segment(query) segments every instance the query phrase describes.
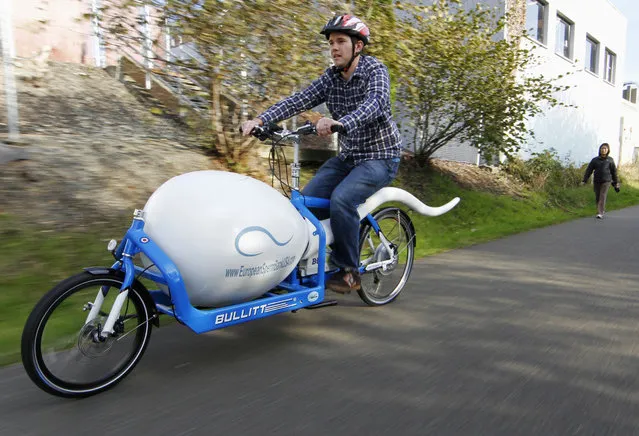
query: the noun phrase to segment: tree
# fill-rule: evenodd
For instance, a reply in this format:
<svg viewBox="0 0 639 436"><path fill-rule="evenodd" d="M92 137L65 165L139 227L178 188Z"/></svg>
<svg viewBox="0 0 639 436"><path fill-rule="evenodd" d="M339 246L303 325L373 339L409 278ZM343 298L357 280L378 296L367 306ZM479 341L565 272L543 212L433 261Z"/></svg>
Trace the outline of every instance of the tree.
<svg viewBox="0 0 639 436"><path fill-rule="evenodd" d="M518 150L531 134L526 124L527 119L536 115L546 106L564 105L554 96L569 87L556 85L553 79L522 74L533 59L531 52L521 46L518 37L506 39L502 37L509 14L499 16L496 11L487 9L479 3L473 8L465 10L460 0L435 0L431 6L420 6L404 3L397 4L403 12L399 23L401 39L399 44L401 77L398 98L402 103L413 130L413 142L418 162L425 163L433 153L452 141L468 142L476 146L485 158L489 158L499 153L510 155Z"/></svg>
<svg viewBox="0 0 639 436"><path fill-rule="evenodd" d="M398 32L398 27L394 4L394 0L362 0L355 4L354 14L359 16L368 26L371 31L371 42L366 49L366 53L376 57L382 61L388 67L391 80L391 100L395 102L397 83L400 73L399 69L401 65L400 52L398 49L398 44L400 40Z"/></svg>
<svg viewBox="0 0 639 436"><path fill-rule="evenodd" d="M242 161L253 149L254 139L241 138L237 131L239 121L237 112L232 122L223 113L223 105L230 99L246 102L255 114L271 104L309 84L330 65L324 38L319 31L330 15L328 8L340 3L325 0L317 3L321 13L317 13L305 2L290 0L167 0L160 2L129 0L105 0L101 15L112 44L122 40L123 35L137 37L134 9L144 3L153 5L160 12L153 24L161 28L168 25L172 35L179 35L183 41L190 41L204 61L170 59L160 50L154 50L155 62L172 65L201 79L204 89L195 90L210 100L211 127L214 148L232 164ZM235 106L234 111L239 112L240 108Z"/></svg>

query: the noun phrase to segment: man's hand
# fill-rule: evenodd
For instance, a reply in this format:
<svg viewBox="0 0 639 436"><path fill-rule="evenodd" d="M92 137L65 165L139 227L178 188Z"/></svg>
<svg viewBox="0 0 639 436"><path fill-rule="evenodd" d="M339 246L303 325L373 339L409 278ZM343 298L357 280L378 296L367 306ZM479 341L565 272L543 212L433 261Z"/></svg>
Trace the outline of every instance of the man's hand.
<svg viewBox="0 0 639 436"><path fill-rule="evenodd" d="M332 134L331 129L331 125L338 125L342 126L342 124L330 118L322 117L316 124L316 129L319 136L328 136Z"/></svg>
<svg viewBox="0 0 639 436"><path fill-rule="evenodd" d="M263 125L263 121L258 118L254 118L256 119L249 120L243 123L241 127L241 131L243 136L247 136L251 134L251 133L256 126L261 126Z"/></svg>
<svg viewBox="0 0 639 436"><path fill-rule="evenodd" d="M615 192L619 193L620 191L620 187L619 183L618 183L614 185L614 188Z"/></svg>

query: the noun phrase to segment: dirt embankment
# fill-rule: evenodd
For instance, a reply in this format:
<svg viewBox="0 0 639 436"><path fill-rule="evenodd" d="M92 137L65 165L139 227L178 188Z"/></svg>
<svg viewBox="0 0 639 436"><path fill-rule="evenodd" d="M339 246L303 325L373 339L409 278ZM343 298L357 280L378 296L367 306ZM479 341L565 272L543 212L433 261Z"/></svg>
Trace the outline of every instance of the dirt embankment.
<svg viewBox="0 0 639 436"><path fill-rule="evenodd" d="M15 146L27 160L14 161L0 165L0 212L9 212L28 222L59 227L75 227L110 219L143 207L148 196L163 182L176 175L189 171L205 169L223 169L221 165L207 155L207 151L197 146L183 128L169 120L155 116L117 81L101 69L74 64L48 62L46 70L39 69L37 77L17 78L21 140L25 144ZM3 95L0 101L0 140L7 132L5 100Z"/></svg>

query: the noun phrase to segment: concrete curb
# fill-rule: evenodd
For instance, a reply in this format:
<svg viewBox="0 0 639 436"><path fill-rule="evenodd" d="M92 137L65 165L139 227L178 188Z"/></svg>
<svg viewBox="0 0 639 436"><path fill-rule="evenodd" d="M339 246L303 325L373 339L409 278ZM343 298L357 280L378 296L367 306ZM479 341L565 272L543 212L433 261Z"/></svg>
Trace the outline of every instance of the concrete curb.
<svg viewBox="0 0 639 436"><path fill-rule="evenodd" d="M0 165L8 163L13 161L28 160L28 154L27 150L22 147L18 146L10 145L6 143L0 142ZM21 144L25 143L19 142Z"/></svg>

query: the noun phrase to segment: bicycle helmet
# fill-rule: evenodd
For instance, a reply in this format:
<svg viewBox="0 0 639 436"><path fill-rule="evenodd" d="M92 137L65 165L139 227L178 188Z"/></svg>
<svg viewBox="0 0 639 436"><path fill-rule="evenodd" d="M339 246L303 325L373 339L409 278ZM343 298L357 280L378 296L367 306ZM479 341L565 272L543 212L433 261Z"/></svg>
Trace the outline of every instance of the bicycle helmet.
<svg viewBox="0 0 639 436"><path fill-rule="evenodd" d="M331 32L337 32L344 33L350 36L355 37L363 41L364 45L368 45L370 34L369 28L358 17L346 14L344 15L338 15L332 18L323 28L320 33L325 35L328 40Z"/></svg>
<svg viewBox="0 0 639 436"><path fill-rule="evenodd" d="M352 57L345 67L340 68L339 71L346 72L350 68L356 57L360 55L360 52L355 53L355 39L361 40L365 47L368 43L370 34L368 27L357 17L346 14L333 17L323 28L320 33L325 35L328 40L331 33L336 32L343 33L350 36L353 44Z"/></svg>

